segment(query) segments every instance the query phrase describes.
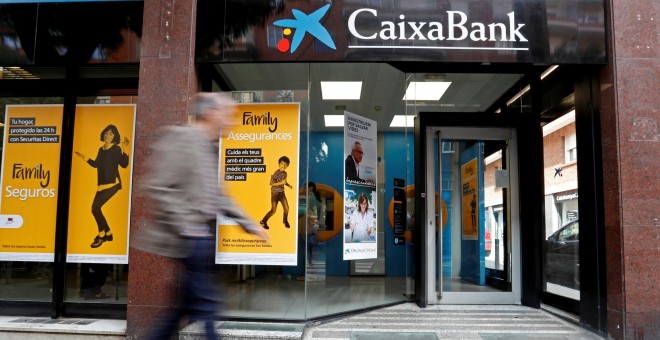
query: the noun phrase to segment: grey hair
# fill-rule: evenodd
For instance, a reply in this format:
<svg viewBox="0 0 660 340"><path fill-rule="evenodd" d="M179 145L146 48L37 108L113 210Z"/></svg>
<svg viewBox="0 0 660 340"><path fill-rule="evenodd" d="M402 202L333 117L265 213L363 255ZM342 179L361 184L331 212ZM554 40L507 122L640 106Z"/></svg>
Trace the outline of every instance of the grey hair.
<svg viewBox="0 0 660 340"><path fill-rule="evenodd" d="M359 141L355 141L353 145L351 150L354 151L356 150L356 146L359 145L361 146L361 143Z"/></svg>
<svg viewBox="0 0 660 340"><path fill-rule="evenodd" d="M207 109L221 109L235 105L235 102L229 93L219 92L205 92L203 93L199 93L195 96L194 115L196 119L204 119L204 114Z"/></svg>

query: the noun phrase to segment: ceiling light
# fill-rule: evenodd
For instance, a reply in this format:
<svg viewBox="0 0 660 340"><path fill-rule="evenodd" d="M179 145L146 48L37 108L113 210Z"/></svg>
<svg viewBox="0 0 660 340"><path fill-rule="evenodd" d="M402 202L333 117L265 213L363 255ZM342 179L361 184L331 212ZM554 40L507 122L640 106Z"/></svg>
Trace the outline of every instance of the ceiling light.
<svg viewBox="0 0 660 340"><path fill-rule="evenodd" d="M324 115L325 125L327 127L343 127L344 125L344 115Z"/></svg>
<svg viewBox="0 0 660 340"><path fill-rule="evenodd" d="M414 116L410 115L395 115L392 120L390 127L413 127L414 125Z"/></svg>
<svg viewBox="0 0 660 340"><path fill-rule="evenodd" d="M410 82L406 91L406 93L402 99L405 100L414 100L418 101L425 100L432 100L436 101L440 99L451 84L451 82Z"/></svg>
<svg viewBox="0 0 660 340"><path fill-rule="evenodd" d="M359 100L361 93L362 82L355 82L333 81L322 81L321 84L322 96L323 100Z"/></svg>

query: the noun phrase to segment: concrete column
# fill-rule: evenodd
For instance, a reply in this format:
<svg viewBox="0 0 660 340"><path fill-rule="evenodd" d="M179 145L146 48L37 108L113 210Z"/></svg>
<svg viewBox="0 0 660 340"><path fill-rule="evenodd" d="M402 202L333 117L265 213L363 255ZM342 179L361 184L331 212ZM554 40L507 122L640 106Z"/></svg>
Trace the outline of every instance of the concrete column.
<svg viewBox="0 0 660 340"><path fill-rule="evenodd" d="M131 233L132 239L147 222L151 208L140 187L142 177L145 173L145 161L148 157L150 145L155 141L157 132L162 126L186 124L188 115L191 110L190 100L196 92L198 84L194 61L195 26L196 16L196 0L144 0L144 17L140 65L139 92L135 144L134 183L132 195L131 224ZM156 316L177 303L173 299L180 287L179 269L176 261L142 252L131 248L129 260L130 267L128 284L129 290L127 312L127 338L143 338Z"/></svg>

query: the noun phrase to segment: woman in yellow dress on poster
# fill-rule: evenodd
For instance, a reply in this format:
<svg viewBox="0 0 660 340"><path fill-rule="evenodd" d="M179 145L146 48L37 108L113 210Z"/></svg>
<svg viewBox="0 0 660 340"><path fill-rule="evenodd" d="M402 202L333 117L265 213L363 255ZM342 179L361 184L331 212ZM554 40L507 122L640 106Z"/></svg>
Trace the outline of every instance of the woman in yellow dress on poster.
<svg viewBox="0 0 660 340"><path fill-rule="evenodd" d="M106 219L102 212L101 208L122 188L118 167L126 168L129 163L129 157L124 150L128 150L129 140L125 136L122 141L116 125L109 125L101 131L100 140L105 143L100 147L95 159L91 159L77 151L74 152L91 166L97 169L97 190L92 205L92 213L96 221L98 229L98 234L94 239L90 247L97 248L107 241L113 241L113 235Z"/></svg>

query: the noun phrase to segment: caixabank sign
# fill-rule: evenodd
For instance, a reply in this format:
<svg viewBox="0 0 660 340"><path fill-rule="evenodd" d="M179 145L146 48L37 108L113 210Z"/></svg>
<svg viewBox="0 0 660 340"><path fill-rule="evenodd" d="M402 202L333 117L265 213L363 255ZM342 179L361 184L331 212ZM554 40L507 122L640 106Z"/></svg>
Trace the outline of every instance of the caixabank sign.
<svg viewBox="0 0 660 340"><path fill-rule="evenodd" d="M252 16L239 20L233 15L247 15L242 13L227 13L224 30L220 31L202 15L198 22L197 61L245 60L264 61L314 61L337 60L471 62L601 64L606 63L604 8L601 2L578 0L569 4L564 1L551 0L543 1L516 0L504 1L447 1L443 2L431 1L408 1L394 2L378 7L372 1L316 2L301 1L271 2L272 8L261 8L262 17L255 17L259 11L249 11ZM210 2L201 1L199 7L212 6ZM227 36L227 32L234 32L233 36Z"/></svg>
<svg viewBox="0 0 660 340"><path fill-rule="evenodd" d="M407 40L419 43L427 41L464 41L468 40L472 42L529 42L521 32L526 24L517 23L514 12L507 13L507 22L496 22L490 23L474 22L468 23L468 15L460 11L447 11L443 21L407 21L404 14L399 15L398 21L382 20L380 24L381 29L377 32L361 33L359 29L361 19L364 20L371 15L371 19L378 18L378 10L369 8L355 10L348 18L348 29L352 36L361 41L399 41ZM426 47L435 48L447 48L451 46L402 45L395 47L412 48ZM363 45L353 45L348 48L373 48L373 46ZM471 46L457 46L456 49L466 49L477 48ZM488 50L492 47L482 47ZM529 48L519 48L524 50ZM391 47L384 44L385 47Z"/></svg>

